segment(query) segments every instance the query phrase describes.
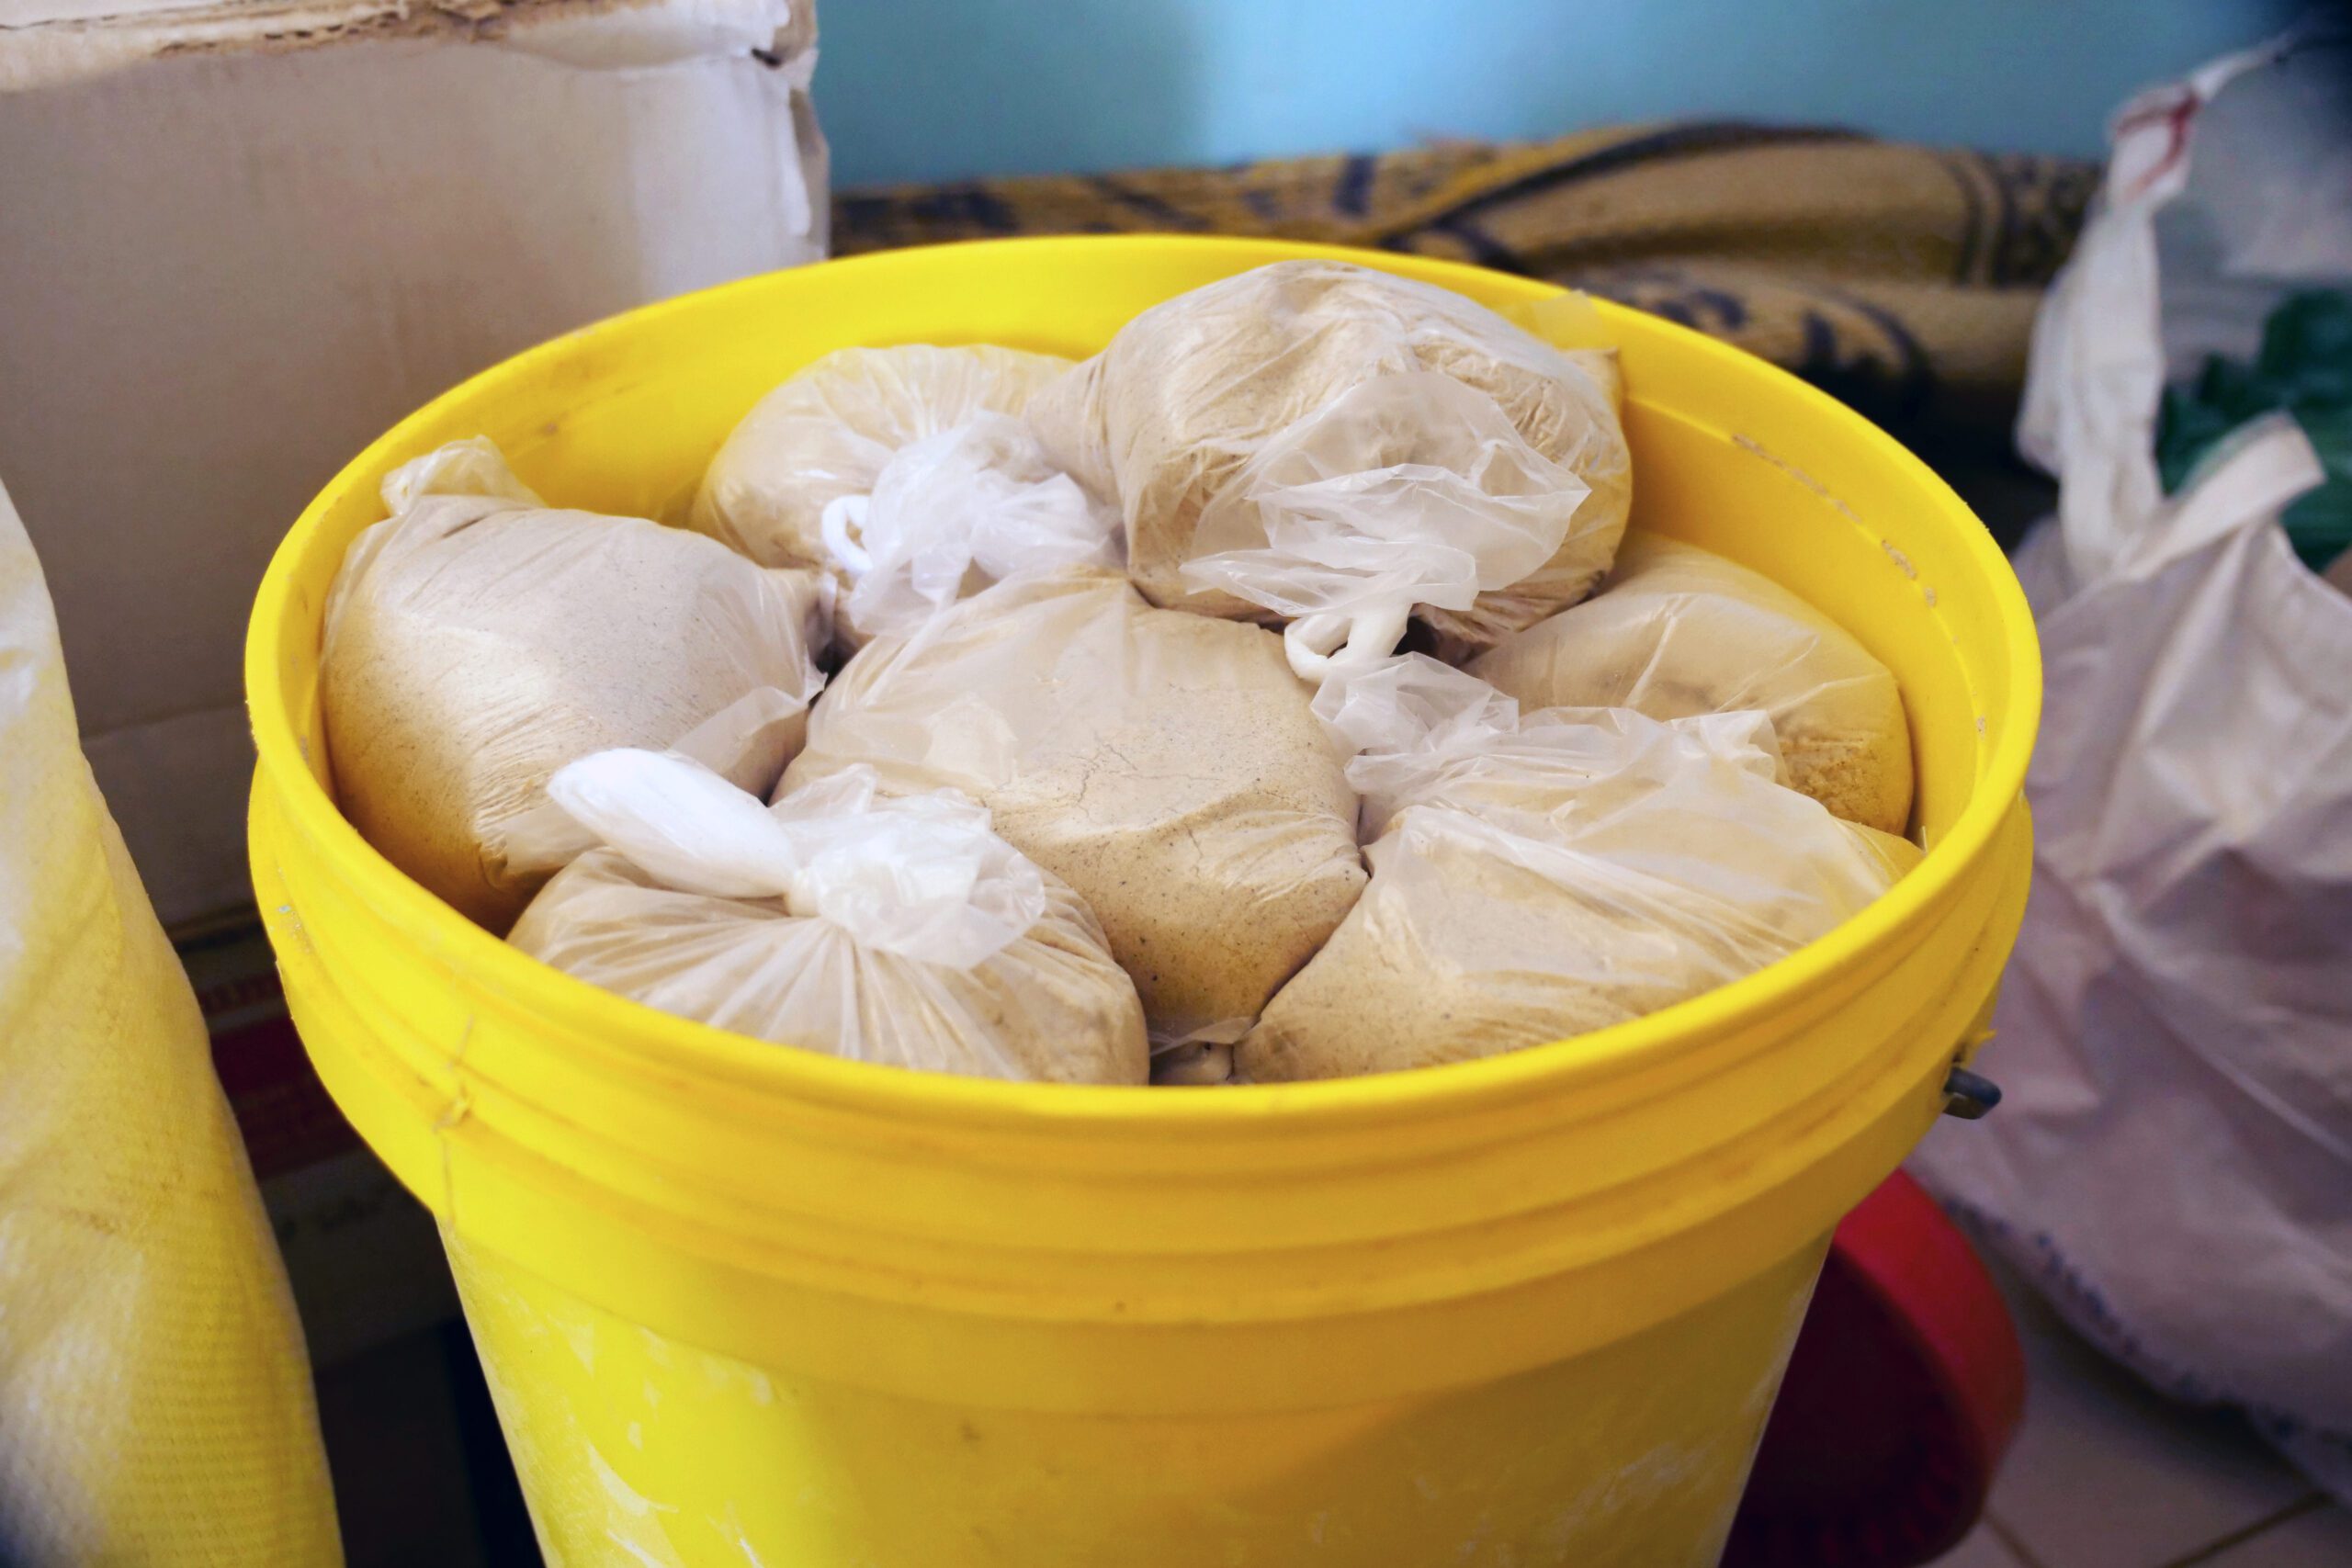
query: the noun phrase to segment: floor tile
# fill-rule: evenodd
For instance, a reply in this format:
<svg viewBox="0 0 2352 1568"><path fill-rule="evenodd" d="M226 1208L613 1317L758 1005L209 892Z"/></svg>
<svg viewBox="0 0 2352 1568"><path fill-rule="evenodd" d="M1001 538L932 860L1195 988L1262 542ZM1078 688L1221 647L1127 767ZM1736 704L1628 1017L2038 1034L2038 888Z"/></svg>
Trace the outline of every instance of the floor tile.
<svg viewBox="0 0 2352 1568"><path fill-rule="evenodd" d="M2024 1564L2006 1547L1989 1527L1981 1525L1951 1552L1936 1560L1931 1568L2025 1568Z"/></svg>
<svg viewBox="0 0 2352 1568"><path fill-rule="evenodd" d="M2233 1416L2188 1410L2162 1399L2073 1334L2015 1278L2002 1278L2025 1345L2030 1371L2026 1418L1995 1487L1989 1508L2035 1568L2158 1568L2195 1553L2288 1507L2311 1489Z"/></svg>
<svg viewBox="0 0 2352 1568"><path fill-rule="evenodd" d="M2263 1530L2253 1537L2213 1554L2194 1559L2196 1568L2344 1568L2352 1562L2352 1512L2334 1504L2325 1503Z"/></svg>

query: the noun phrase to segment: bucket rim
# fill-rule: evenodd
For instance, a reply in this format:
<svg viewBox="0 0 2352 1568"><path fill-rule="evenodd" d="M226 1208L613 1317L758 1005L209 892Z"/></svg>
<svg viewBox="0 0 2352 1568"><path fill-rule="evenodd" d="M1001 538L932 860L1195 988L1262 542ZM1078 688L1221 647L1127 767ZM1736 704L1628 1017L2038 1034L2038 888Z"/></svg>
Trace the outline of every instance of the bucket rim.
<svg viewBox="0 0 2352 1568"><path fill-rule="evenodd" d="M1911 450L1841 401L1757 355L1675 322L1599 298L1593 301L1610 328L1663 336L1736 376L1762 378L1915 480L1960 536L1956 543L1992 598L2007 666L2005 689L1988 692L1968 672L1980 712L2004 714L1999 732L1979 749L1971 795L1947 832L1886 895L1824 936L1756 972L1635 1020L1496 1056L1354 1078L1182 1091L1166 1087L1012 1083L845 1060L815 1049L778 1045L661 1011L540 963L465 918L393 866L348 822L308 763L284 670L301 567L337 503L409 455L448 404L474 400L579 353L583 344L694 314L820 269L923 272L942 253L1193 253L1264 263L1329 258L1492 297L1498 285L1531 300L1566 291L1555 284L1470 265L1352 247L1236 236L1125 234L983 239L872 253L745 277L621 312L544 342L489 367L410 412L353 457L307 504L275 549L253 606L243 657L247 705L257 754L255 787L347 887L415 951L526 1010L662 1068L722 1081L736 1088L891 1118L1069 1133L1181 1136L1250 1124L1336 1127L1480 1111L1641 1070L1702 1043L1752 1030L1917 940L1991 865L2005 822L2018 810L2041 710L2041 659L2030 607L2007 559L1970 507Z"/></svg>

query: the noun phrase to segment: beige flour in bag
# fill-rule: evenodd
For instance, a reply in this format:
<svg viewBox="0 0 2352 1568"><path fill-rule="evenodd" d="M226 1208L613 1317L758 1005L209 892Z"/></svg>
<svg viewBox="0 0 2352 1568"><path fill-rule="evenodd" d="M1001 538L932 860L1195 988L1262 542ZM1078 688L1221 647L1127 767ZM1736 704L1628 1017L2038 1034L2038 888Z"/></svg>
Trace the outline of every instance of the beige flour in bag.
<svg viewBox="0 0 2352 1568"><path fill-rule="evenodd" d="M548 776L570 760L615 746L671 747L700 729L695 751L744 786L765 793L798 743L819 680L809 652L820 626L826 584L809 573L764 570L708 539L645 521L547 508L511 475L493 446L480 439L446 447L388 476L383 491L395 514L362 533L348 550L327 604L322 666L322 704L336 786L345 815L394 864L480 924L502 932L563 856L511 855L508 835L541 801Z"/></svg>
<svg viewBox="0 0 2352 1568"><path fill-rule="evenodd" d="M1758 708L1770 715L1791 784L1845 819L1901 834L1910 815L1914 782L1910 739L1900 694L1892 672L1847 632L1800 598L1760 574L1697 547L1656 536L1629 536L1609 579L1598 595L1504 641L1468 668L1527 708L1626 706L1660 719Z"/></svg>
<svg viewBox="0 0 2352 1568"><path fill-rule="evenodd" d="M596 753L560 771L548 790L601 843L560 872L526 910L509 940L527 953L606 988L669 1012L768 1041L882 1065L1021 1081L1142 1084L1149 1057L1136 987L1108 954L1101 927L1079 897L991 833L987 811L955 791L885 798L871 768L849 767L768 806L692 761L639 750Z"/></svg>
<svg viewBox="0 0 2352 1568"><path fill-rule="evenodd" d="M1780 782L1769 717L1749 713L1658 722L1629 710L1552 710L1520 720L1509 703L1430 660L1403 661L1443 672L1413 674L1437 694L1388 733L1420 732L1400 747L1368 749L1349 770L1364 789L1373 878L1329 943L1276 995L1235 1055L1238 1075L1261 1083L1386 1072L1501 1054L1634 1019L1750 973L1819 936L1876 899L1919 855L1908 842L1842 821Z"/></svg>
<svg viewBox="0 0 2352 1568"><path fill-rule="evenodd" d="M837 628L844 647L854 648L880 631L911 628L848 601L858 581L859 541L868 502L903 491L920 506L941 499L923 478L933 474L961 491L971 489L978 467L1009 492L989 501L1043 511L1062 522L1064 534L1084 531L1099 543L1113 531L1110 518L1089 527L1091 502L1044 456L1020 416L1035 390L1069 368L1064 358L990 345L912 345L838 350L812 363L768 393L737 425L712 461L690 508L688 524L767 566L820 569L832 574L842 595L844 615ZM897 459L918 446L913 474ZM827 541L828 511L835 513L833 543Z"/></svg>
<svg viewBox="0 0 2352 1568"><path fill-rule="evenodd" d="M1185 572L1202 553L1196 534L1214 508L1253 505L1252 484L1285 492L1295 508L1325 507L1341 517L1393 491L1438 478L1428 470L1451 463L1460 411L1434 411L1419 424L1384 409L1317 434L1371 380L1426 373L1471 389L1515 432L1516 456L1479 447L1491 462L1452 499L1527 506L1547 484L1563 488L1574 515L1550 549L1506 586L1485 587L1463 608L1417 611L1448 650L1466 654L1581 598L1608 569L1630 506L1631 464L1616 408L1622 391L1613 350L1557 350L1460 295L1343 263L1301 261L1274 264L1187 293L1137 315L1100 354L1039 393L1028 412L1051 457L1123 508L1131 575L1151 602L1226 616L1268 618L1266 604L1205 587ZM1251 464L1272 455L1306 476L1252 472ZM1424 509L1430 517L1464 509L1442 504Z"/></svg>
<svg viewBox="0 0 2352 1568"><path fill-rule="evenodd" d="M912 637L878 638L849 663L814 713L808 747L786 774L785 789L794 791L852 764L870 763L893 792L958 787L989 808L998 833L1085 898L1141 994L1156 1043L1238 1036L1276 987L1317 949L1344 915L1365 881L1353 830L1357 801L1274 636L1256 626L1148 607L1119 574L1096 568L1010 580L950 608Z"/></svg>

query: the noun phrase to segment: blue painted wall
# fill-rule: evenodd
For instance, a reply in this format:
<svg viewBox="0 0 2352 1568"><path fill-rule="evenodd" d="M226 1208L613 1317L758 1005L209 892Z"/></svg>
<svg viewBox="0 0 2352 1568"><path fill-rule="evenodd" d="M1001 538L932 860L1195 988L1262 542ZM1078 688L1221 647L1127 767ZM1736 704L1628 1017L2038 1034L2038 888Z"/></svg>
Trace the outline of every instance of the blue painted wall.
<svg viewBox="0 0 2352 1568"><path fill-rule="evenodd" d="M1259 155L1394 147L1437 135L1528 139L1600 123L1694 116L1842 124L1893 137L2001 149L2098 153L2105 113L2132 89L2278 29L2301 9L2297 0L819 0L821 48L816 91L840 186L1009 173L1234 161Z"/></svg>

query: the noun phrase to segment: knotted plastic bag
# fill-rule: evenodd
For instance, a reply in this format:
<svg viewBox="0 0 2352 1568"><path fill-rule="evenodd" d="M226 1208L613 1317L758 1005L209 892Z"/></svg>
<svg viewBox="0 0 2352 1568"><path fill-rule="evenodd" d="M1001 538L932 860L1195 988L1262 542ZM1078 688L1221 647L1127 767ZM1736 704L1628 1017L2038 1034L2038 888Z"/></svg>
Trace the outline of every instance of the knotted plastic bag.
<svg viewBox="0 0 2352 1568"><path fill-rule="evenodd" d="M1015 571L1080 563L1117 565L1116 517L1046 457L1034 433L1018 418L1035 389L1067 370L1069 360L994 346L904 346L840 350L813 363L769 393L737 426L710 465L690 511L690 525L769 566L821 569L835 577L842 597L835 636L853 649L878 633L910 631L937 608Z"/></svg>
<svg viewBox="0 0 2352 1568"><path fill-rule="evenodd" d="M1821 935L1878 897L1918 856L1908 842L1842 821L1782 783L1769 716L1752 712L1658 721L1628 709L1553 710L1526 716L1479 680L1429 660L1412 656L1321 694L1317 709L1349 742L1363 748L1348 776L1363 793L1372 880L1325 949L1276 994L1235 1055L1239 1076L1260 1082L1392 1071L1497 1055L1634 1019L1755 971Z"/></svg>
<svg viewBox="0 0 2352 1568"><path fill-rule="evenodd" d="M509 940L542 961L652 1007L751 1036L868 1063L994 1078L1087 1083L1143 1083L1148 1060L1140 1003L1082 900L990 832L988 811L954 791L885 798L870 768L847 768L767 806L695 762L647 750L616 750L579 760L554 775L549 794L601 842L553 878L518 921Z"/></svg>
<svg viewBox="0 0 2352 1568"><path fill-rule="evenodd" d="M1148 607L1119 573L1095 568L1012 579L950 608L912 637L876 639L849 663L816 711L807 748L785 776L791 791L857 764L870 764L893 792L958 788L990 808L997 832L1084 897L1141 994L1156 1045L1238 1038L1276 987L1323 944L1365 880L1353 831L1357 800L1274 635L1252 626Z"/></svg>
<svg viewBox="0 0 2352 1568"><path fill-rule="evenodd" d="M1393 649L1409 614L1420 616L1450 656L1464 656L1581 598L1608 569L1625 524L1632 470L1616 409L1620 388L1612 351L1556 349L1457 294L1343 263L1279 262L1190 292L1137 315L1102 353L1040 393L1029 412L1051 457L1123 507L1130 575L1153 604L1229 616L1284 620L1292 661L1305 675L1366 667Z"/></svg>
<svg viewBox="0 0 2352 1568"><path fill-rule="evenodd" d="M1468 669L1527 708L1625 706L1662 720L1757 708L1769 714L1791 784L1840 818L1899 834L1909 822L1914 780L1909 732L1895 679L1851 635L1778 583L1712 552L1671 539L1639 534L1626 538L1609 580L1594 597L1512 637L1474 661Z"/></svg>
<svg viewBox="0 0 2352 1568"><path fill-rule="evenodd" d="M805 734L805 709L820 683L809 650L821 631L827 584L810 573L764 570L707 538L646 521L548 508L514 478L492 443L457 443L392 472L382 490L393 515L362 533L348 550L327 605L322 673L324 716L342 810L370 842L403 871L481 925L502 932L539 886L581 844L532 829L548 775L571 760L616 746L679 747L763 795Z"/></svg>

